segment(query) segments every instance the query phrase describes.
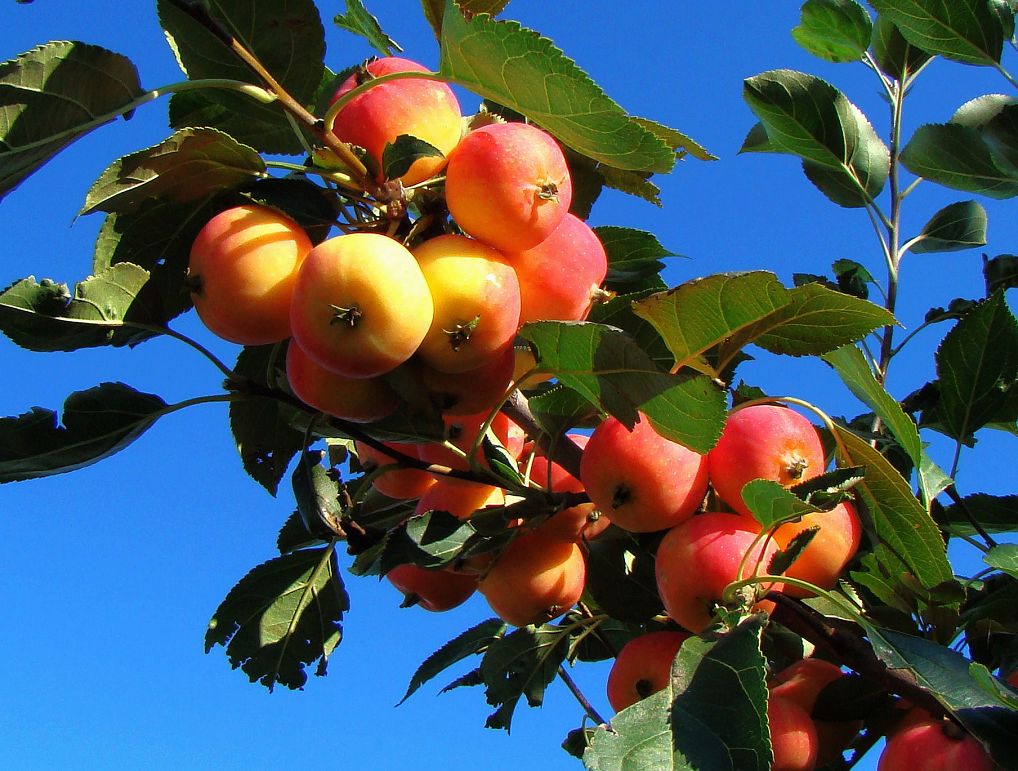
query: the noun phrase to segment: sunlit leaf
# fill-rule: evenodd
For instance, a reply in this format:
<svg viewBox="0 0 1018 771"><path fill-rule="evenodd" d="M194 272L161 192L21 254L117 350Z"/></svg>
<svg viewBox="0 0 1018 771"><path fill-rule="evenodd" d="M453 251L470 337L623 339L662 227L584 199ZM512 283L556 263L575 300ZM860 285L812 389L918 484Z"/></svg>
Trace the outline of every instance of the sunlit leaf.
<svg viewBox="0 0 1018 771"><path fill-rule="evenodd" d="M302 688L307 680L307 667L317 662L316 674L324 676L329 657L342 638L342 614L349 609L349 600L339 574L333 545L298 551L275 558L254 568L232 589L212 616L205 637L206 653L216 645L222 645L233 667L242 669L253 682L259 682L271 690L278 683L292 689Z"/></svg>
<svg viewBox="0 0 1018 771"><path fill-rule="evenodd" d="M942 518L952 532L964 535L977 535L977 530L971 521L973 517L985 531L991 533L1018 531L1018 495L1009 495L997 496L984 493L976 493L964 497L961 502L950 505L943 510Z"/></svg>
<svg viewBox="0 0 1018 771"><path fill-rule="evenodd" d="M805 50L818 57L834 63L859 61L870 44L872 22L866 10L853 0L808 0L802 5L800 24L792 32L793 37Z"/></svg>
<svg viewBox="0 0 1018 771"><path fill-rule="evenodd" d="M150 276L148 271L130 263L119 263L77 284L73 296L65 285L46 280L37 283L33 276L22 280L0 293L0 330L18 345L33 351L70 351L88 347L134 345L158 333L157 329L146 328L166 321L162 309L151 304L159 300L156 292L146 291Z"/></svg>
<svg viewBox="0 0 1018 771"><path fill-rule="evenodd" d="M152 198L179 203L199 201L220 190L238 187L265 173L264 161L253 149L241 144L219 130L198 128L180 130L156 146L127 155L113 162L100 176L89 190L81 214L102 210L108 212L133 212Z"/></svg>
<svg viewBox="0 0 1018 771"><path fill-rule="evenodd" d="M664 284L659 275L664 267L663 259L676 256L664 247L654 235L648 232L629 228L613 226L598 226L594 231L604 247L608 258L608 274L605 281L605 287L611 291L625 294L648 288L663 288Z"/></svg>
<svg viewBox="0 0 1018 771"><path fill-rule="evenodd" d="M894 23L884 15L878 15L873 27L871 45L874 58L882 71L899 81L903 81L915 73L931 58L929 54L908 42Z"/></svg>
<svg viewBox="0 0 1018 771"><path fill-rule="evenodd" d="M0 199L61 150L89 131L124 114L143 93L135 66L125 57L102 48L77 42L49 42L0 65Z"/></svg>
<svg viewBox="0 0 1018 771"><path fill-rule="evenodd" d="M870 0L870 4L880 13L895 23L907 40L923 50L968 64L989 65L1000 61L1004 36L1001 19L986 0L947 1L943 0Z"/></svg>
<svg viewBox="0 0 1018 771"><path fill-rule="evenodd" d="M901 162L913 173L952 188L1002 199L1018 195L1018 169L1003 166L994 158L979 129L959 124L927 124L919 127L902 151Z"/></svg>
<svg viewBox="0 0 1018 771"><path fill-rule="evenodd" d="M338 27L365 38L370 45L384 56L390 56L403 50L398 44L383 31L376 17L370 14L360 0L346 0L346 12L335 16L333 20Z"/></svg>
<svg viewBox="0 0 1018 771"><path fill-rule="evenodd" d="M674 166L675 154L668 144L635 119L629 116L568 58L547 39L513 21L497 21L484 14L467 19L449 1L442 24L440 74L446 79L522 114L580 153L613 167L666 173Z"/></svg>

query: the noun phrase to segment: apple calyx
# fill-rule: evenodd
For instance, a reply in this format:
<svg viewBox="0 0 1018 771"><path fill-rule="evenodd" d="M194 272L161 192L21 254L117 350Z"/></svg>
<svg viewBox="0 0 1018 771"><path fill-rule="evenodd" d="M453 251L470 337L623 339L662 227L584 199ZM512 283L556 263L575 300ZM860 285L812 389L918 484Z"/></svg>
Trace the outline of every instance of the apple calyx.
<svg viewBox="0 0 1018 771"><path fill-rule="evenodd" d="M540 186L537 196L540 200L558 202L559 187L555 182L546 182Z"/></svg>
<svg viewBox="0 0 1018 771"><path fill-rule="evenodd" d="M334 312L330 324L342 323L347 325L351 328L355 328L363 317L363 314L357 305L353 305L347 308L335 305L330 305Z"/></svg>
<svg viewBox="0 0 1018 771"><path fill-rule="evenodd" d="M460 322L452 329L442 329L449 337L450 345L453 351L458 351L463 344L469 341L472 333L476 328L480 321L480 315L476 315L473 319L468 322Z"/></svg>

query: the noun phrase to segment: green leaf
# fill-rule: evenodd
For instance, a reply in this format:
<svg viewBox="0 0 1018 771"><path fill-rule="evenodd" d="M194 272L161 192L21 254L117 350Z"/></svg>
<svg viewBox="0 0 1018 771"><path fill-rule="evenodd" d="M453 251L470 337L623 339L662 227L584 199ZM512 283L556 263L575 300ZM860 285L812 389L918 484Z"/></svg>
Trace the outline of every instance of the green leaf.
<svg viewBox="0 0 1018 771"><path fill-rule="evenodd" d="M402 704L423 685L445 670L472 655L476 655L486 650L497 640L502 638L507 628L506 624L498 618L491 618L465 631L430 655L413 674L405 694L396 705Z"/></svg>
<svg viewBox="0 0 1018 771"><path fill-rule="evenodd" d="M869 294L868 285L877 283L866 267L855 261L847 259L839 259L832 262L832 269L837 280L837 290L861 299L867 299Z"/></svg>
<svg viewBox="0 0 1018 771"><path fill-rule="evenodd" d="M311 105L322 80L325 49L324 31L314 0L207 0L202 4L217 21L259 60L287 92L303 105ZM170 103L170 123L175 128L204 126L218 129L263 153L301 153L305 150L279 102L266 105L243 94L220 88L174 94ZM217 37L196 20L167 0L159 0L157 5L160 21L180 66L191 80L221 78L250 83L256 79L248 67Z"/></svg>
<svg viewBox="0 0 1018 771"><path fill-rule="evenodd" d="M148 272L148 279L137 295L136 303L151 310L146 315L152 323L166 323L192 307L191 295L185 282L191 247L199 231L217 211L205 198L183 204L153 199L144 203L134 211L124 214L114 213L107 215L96 239L92 265L93 274L101 275L114 266L129 263L136 265Z"/></svg>
<svg viewBox="0 0 1018 771"><path fill-rule="evenodd" d="M883 308L867 301L831 290L819 284L811 283L788 291L789 302L757 329L760 334L752 342L773 353L797 356L823 354L863 338L875 329L895 323L893 315Z"/></svg>
<svg viewBox="0 0 1018 771"><path fill-rule="evenodd" d="M296 427L296 410L284 401L267 396L252 396L230 402L229 413L230 428L238 449L245 471L274 497L292 458L304 448L304 432ZM277 345L244 347L238 357L235 373L267 386L266 375L271 365L273 370L280 365L282 353Z"/></svg>
<svg viewBox="0 0 1018 771"><path fill-rule="evenodd" d="M1018 256L1012 255L999 255L984 262L983 270L988 296L993 294L997 291L1018 287Z"/></svg>
<svg viewBox="0 0 1018 771"><path fill-rule="evenodd" d="M979 65L991 65L1000 61L1004 36L1001 19L986 0L968 0L964 2L945 0L869 0L872 6L896 25L907 40L922 50L964 63Z"/></svg>
<svg viewBox="0 0 1018 771"><path fill-rule="evenodd" d="M280 554L287 554L311 546L323 545L324 541L311 535L304 525L299 512L295 511L287 519L277 535L276 547Z"/></svg>
<svg viewBox="0 0 1018 771"><path fill-rule="evenodd" d="M687 154L691 155L699 160L708 161L718 160L718 157L684 133L658 122L643 118L636 117L635 121L648 129L663 141L682 158Z"/></svg>
<svg viewBox="0 0 1018 771"><path fill-rule="evenodd" d="M900 82L904 81L916 72L931 58L929 54L908 42L894 23L884 15L878 15L873 27L871 45L874 58L881 70Z"/></svg>
<svg viewBox="0 0 1018 771"><path fill-rule="evenodd" d="M90 465L118 452L147 430L166 411L166 403L158 396L137 391L121 383L103 383L90 389L70 394L64 402L60 425L55 412L37 406L19 416L0 418L0 483L38 478L72 471Z"/></svg>
<svg viewBox="0 0 1018 771"><path fill-rule="evenodd" d="M135 66L125 57L102 48L77 42L62 41L42 45L0 65L0 199L60 151L91 130L128 112L143 93Z"/></svg>
<svg viewBox="0 0 1018 771"><path fill-rule="evenodd" d="M993 547L983 557L984 562L991 567L1004 572L1018 579L1018 544L1002 544Z"/></svg>
<svg viewBox="0 0 1018 771"><path fill-rule="evenodd" d="M388 179L395 179L403 176L418 159L428 157L444 157L440 150L427 142L410 135L403 134L398 136L395 141L386 145L383 151L382 162L383 175Z"/></svg>
<svg viewBox="0 0 1018 771"><path fill-rule="evenodd" d="M320 464L324 454L317 450L304 452L294 470L291 480L298 515L306 532L327 538L343 531L339 522L343 512L340 502L341 487L336 477Z"/></svg>
<svg viewBox="0 0 1018 771"><path fill-rule="evenodd" d="M918 128L903 150L901 156L902 163L913 173L954 189L983 194L993 198L1004 199L1018 195L1018 169L1001 165L994 157L979 130L969 126L950 123L946 124L926 124Z"/></svg>
<svg viewBox="0 0 1018 771"><path fill-rule="evenodd" d="M113 162L100 176L89 190L81 213L86 214L101 210L108 212L133 212L150 199L156 198L177 203L204 201L209 195L225 189L238 187L265 173L264 160L251 148L240 144L227 134L211 129L182 129L156 146L127 155Z"/></svg>
<svg viewBox="0 0 1018 771"><path fill-rule="evenodd" d="M402 526L391 534L381 559L380 567L383 573L401 564L410 563L426 568L438 568L451 564L460 556L467 541L477 533L470 523L459 519L445 511L429 511L418 516L413 516Z"/></svg>
<svg viewBox="0 0 1018 771"><path fill-rule="evenodd" d="M163 321L161 310L150 306L154 293L145 291L150 277L148 271L129 263L120 263L79 283L72 297L65 285L46 280L37 283L33 276L22 280L0 293L0 330L21 347L35 351L72 351L87 347L136 345L158 333L137 325L161 325Z"/></svg>
<svg viewBox="0 0 1018 771"><path fill-rule="evenodd" d="M663 612L663 606L657 591L654 556L639 544L638 540L631 534L617 528L612 527L588 543L586 579L585 587L598 606L613 618L625 621L644 622Z"/></svg>
<svg viewBox="0 0 1018 771"><path fill-rule="evenodd" d="M456 0L456 5L462 11L468 14L486 13L495 16L503 10L508 4L509 0ZM420 0L426 18L432 27L436 37L440 38L443 18L447 7L447 0Z"/></svg>
<svg viewBox="0 0 1018 771"><path fill-rule="evenodd" d="M908 483L888 461L865 441L841 426L834 425L838 446L838 457L840 465L865 466L866 478L855 488L864 504L878 541L903 562L914 577L923 587L932 588L953 579L953 570L946 556L944 542L939 530L927 511L917 500ZM896 570L890 575L898 575Z"/></svg>
<svg viewBox="0 0 1018 771"><path fill-rule="evenodd" d="M630 170L668 172L675 164L675 152L656 133L628 115L550 41L514 21L497 21L482 13L467 20L449 1L442 22L440 72L443 78L519 112L577 151L609 166Z"/></svg>
<svg viewBox="0 0 1018 771"><path fill-rule="evenodd" d="M767 719L766 662L761 650L763 619L755 615L716 642L692 637L684 643L675 661L669 686L617 714L612 721L611 730L598 728L584 757L584 764L593 771L622 771L632 769L710 769L714 771L765 771L770 768L771 756Z"/></svg>
<svg viewBox="0 0 1018 771"><path fill-rule="evenodd" d="M334 17L334 23L340 28L365 38L370 45L384 56L393 56L395 51L400 53L403 49L383 31L377 19L366 10L361 0L346 0L346 13L338 14Z"/></svg>
<svg viewBox="0 0 1018 771"><path fill-rule="evenodd" d="M555 374L562 384L575 390L590 402L630 427L636 424L638 411L645 413L658 434L704 454L715 444L723 426L725 411L724 392L707 376L673 375L660 371L646 353L620 331L603 325L590 323L537 322L524 325L519 334L535 345L541 370Z"/></svg>
<svg viewBox="0 0 1018 771"><path fill-rule="evenodd" d="M934 214L910 246L910 250L914 253L945 252L967 249L985 245L987 241L987 215L983 206L975 201L964 201L948 205Z"/></svg>
<svg viewBox="0 0 1018 771"><path fill-rule="evenodd" d="M1002 292L998 292L978 305L947 334L936 353L940 397L937 406L937 416L944 432L953 438L964 441L969 439L976 430L996 419L1001 406L1008 402L1012 390L1018 386L1018 324L1007 305Z"/></svg>
<svg viewBox="0 0 1018 771"><path fill-rule="evenodd" d="M663 206L660 196L661 190L657 185L649 181L653 173L619 169L601 164L597 170L605 186L642 199L659 207Z"/></svg>
<svg viewBox="0 0 1018 771"><path fill-rule="evenodd" d="M302 688L307 680L306 668L317 661L316 675L324 675L329 657L342 638L342 614L349 609L349 600L336 565L334 545L298 551L275 558L254 568L231 590L212 616L205 637L206 654L216 644L223 646L233 668L240 667L253 682L259 682L271 691L277 683L292 689Z"/></svg>
<svg viewBox="0 0 1018 771"><path fill-rule="evenodd" d="M965 728L984 744L995 761L1003 768L1018 768L1018 747L1013 740L1018 733L1018 711L1006 707L999 696L988 694L972 676L969 660L948 647L920 638L886 629L879 629L866 624L867 635L878 657L891 668L913 674L918 684L932 692L937 698Z"/></svg>
<svg viewBox="0 0 1018 771"><path fill-rule="evenodd" d="M951 531L960 535L978 535L977 530L972 524L966 509L986 532L994 533L1018 531L1018 495L997 496L984 493L977 493L962 498L962 504L953 504L943 509L942 520Z"/></svg>
<svg viewBox="0 0 1018 771"><path fill-rule="evenodd" d="M861 111L833 86L814 76L789 70L774 70L746 79L743 92L744 99L763 124L768 138L768 148L773 151L796 155L808 164L825 170L827 179L834 173L841 181L837 187L856 191L858 200L865 201L874 198L883 187L889 172L889 152ZM844 205L847 196L842 192L831 199ZM819 186L824 193L829 185L825 182Z"/></svg>
<svg viewBox="0 0 1018 771"><path fill-rule="evenodd" d="M771 273L760 271L740 274L717 274L687 282L674 289L653 295L634 304L634 312L651 323L666 342L679 367L685 366L711 348L771 315L789 302L788 292Z"/></svg>
<svg viewBox="0 0 1018 771"><path fill-rule="evenodd" d="M531 626L524 627L491 642L481 662L480 670L486 689L487 703L498 708L486 720L485 727L510 730L514 710L520 698L525 697L530 707L542 705L545 690L555 677L568 652L569 635L564 627L545 624L539 627Z"/></svg>
<svg viewBox="0 0 1018 771"><path fill-rule="evenodd" d="M869 46L871 37L872 23L866 10L853 0L808 0L802 5L800 24L792 32L792 36L806 51L824 60L838 63L859 61Z"/></svg>
<svg viewBox="0 0 1018 771"><path fill-rule="evenodd" d="M817 507L803 500L777 482L765 479L755 479L745 484L741 492L742 499L757 521L764 529L768 529L782 522L798 519L805 515L819 511Z"/></svg>
<svg viewBox="0 0 1018 771"><path fill-rule="evenodd" d="M605 289L623 294L627 294L649 288L663 288L664 284L659 275L664 267L663 259L676 256L665 248L653 234L636 229L613 226L600 226L593 229L605 249L608 260L608 272L605 282Z"/></svg>
<svg viewBox="0 0 1018 771"><path fill-rule="evenodd" d="M674 358L657 330L651 323L634 312L634 304L650 295L652 291L648 290L631 294L619 295L605 302L597 303L593 305L587 319L589 321L616 327L624 331L664 370L670 370L674 364Z"/></svg>

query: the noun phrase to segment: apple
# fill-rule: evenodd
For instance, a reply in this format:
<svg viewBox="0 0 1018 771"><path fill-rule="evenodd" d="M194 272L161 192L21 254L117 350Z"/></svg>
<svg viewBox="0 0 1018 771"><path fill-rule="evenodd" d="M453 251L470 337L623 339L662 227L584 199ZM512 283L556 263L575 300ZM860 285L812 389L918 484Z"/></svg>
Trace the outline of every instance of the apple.
<svg viewBox="0 0 1018 771"><path fill-rule="evenodd" d="M730 583L764 571L778 549L771 539L764 539L752 545L761 529L742 517L724 512L709 512L694 516L666 533L657 550L655 567L658 592L668 616L685 629L697 634L708 628L713 620L713 610ZM769 611L774 605L769 600L755 603L755 610ZM766 590L781 591L782 585L777 583L762 587L761 592ZM739 576L739 565L744 562L743 574Z"/></svg>
<svg viewBox="0 0 1018 771"><path fill-rule="evenodd" d="M619 527L632 532L654 532L672 527L689 518L700 507L707 490L707 458L679 444L666 439L656 432L645 415L641 413L632 431L614 417L607 418L596 427L583 453L580 469L580 478L591 501Z"/></svg>
<svg viewBox="0 0 1018 771"><path fill-rule="evenodd" d="M438 80L406 78L379 84L356 96L339 111L332 126L333 133L341 140L365 148L381 169L384 148L401 135L410 135L426 142L441 152L442 156L428 156L417 159L400 179L404 186L411 186L433 177L443 169L448 155L459 141L461 134L461 110L455 95L446 83ZM399 57L385 57L366 64L367 77L363 72L352 75L342 83L333 98L333 102L370 78L401 72L429 72L427 68L415 62Z"/></svg>
<svg viewBox="0 0 1018 771"><path fill-rule="evenodd" d="M407 500L419 498L436 482L434 475L419 469L408 467L400 467L384 471L373 478L372 484L379 493L398 500ZM368 473L379 467L394 464L396 460L382 452L358 440L355 444L355 452L361 465ZM389 447L411 457L418 457L418 445L409 443L384 443Z"/></svg>
<svg viewBox="0 0 1018 771"><path fill-rule="evenodd" d="M413 251L430 291L434 304L433 321L418 351L419 358L433 368L450 373L461 373L487 365L510 349L519 324L520 290L516 274L498 251L473 239L457 235L443 235L423 242Z"/></svg>
<svg viewBox="0 0 1018 771"><path fill-rule="evenodd" d="M584 587L586 571L583 554L578 544L545 538L536 530L518 536L493 563L487 573L481 578L479 588L495 614L511 625L519 627L547 622L566 612L580 599Z"/></svg>
<svg viewBox="0 0 1018 771"><path fill-rule="evenodd" d="M633 638L620 649L607 678L607 697L613 709L618 712L646 697L661 690L668 685L672 664L682 644L690 635L673 631L653 631Z"/></svg>
<svg viewBox="0 0 1018 771"><path fill-rule="evenodd" d="M555 513L538 527L548 537L575 542L597 538L611 523L610 518L598 510L594 502L585 502L564 509ZM530 463L530 480L549 492L569 492L580 493L585 492L582 482L556 463L549 462L548 458L535 448L533 457ZM568 437L581 448L585 447L591 438L586 434L570 433Z"/></svg>
<svg viewBox="0 0 1018 771"><path fill-rule="evenodd" d="M295 342L291 341L287 348L286 361L286 373L291 390L299 399L315 409L338 418L358 423L370 423L392 414L401 404L399 397L382 378L351 378L326 369L315 361Z"/></svg>
<svg viewBox="0 0 1018 771"><path fill-rule="evenodd" d="M421 515L429 511L444 511L459 519L467 519L476 512L487 507L505 506L505 491L495 486L478 483L457 481L446 478L440 478L422 494L416 506L415 515Z"/></svg>
<svg viewBox="0 0 1018 771"><path fill-rule="evenodd" d="M830 589L836 586L839 578L859 547L862 533L862 525L855 508L850 502L843 502L829 511L822 511L806 514L797 522L791 522L778 527L772 535L781 549L786 549L791 540L802 531L815 527L819 528L791 566L785 571L785 575L812 583L822 589ZM785 594L798 597L811 597L813 593L793 585L786 585Z"/></svg>
<svg viewBox="0 0 1018 771"><path fill-rule="evenodd" d="M390 371L413 355L429 331L434 312L430 291L418 264L409 250L396 240L380 234L360 232L342 235L326 240L310 251L299 270L290 310L293 337L302 348L322 366L350 377L373 377Z"/></svg>
<svg viewBox="0 0 1018 771"><path fill-rule="evenodd" d="M410 563L394 567L385 576L405 597L405 604L415 604L429 611L438 612L449 610L462 604L477 590L477 576L445 570L429 570Z"/></svg>
<svg viewBox="0 0 1018 771"><path fill-rule="evenodd" d="M909 725L889 736L877 766L878 771L978 771L993 771L997 766L979 743L956 724L948 720L932 719Z"/></svg>
<svg viewBox="0 0 1018 771"><path fill-rule="evenodd" d="M816 766L818 747L818 740L814 724L806 710L794 702L771 693L768 698L767 713L773 756L772 771L812 771Z"/></svg>
<svg viewBox="0 0 1018 771"><path fill-rule="evenodd" d="M191 247L186 281L196 310L203 323L215 334L229 341L243 345L259 345L280 342L290 336L290 307L298 268L312 248L309 237L297 223L275 210L261 205L245 205L231 208L217 214L203 226Z"/></svg>
<svg viewBox="0 0 1018 771"><path fill-rule="evenodd" d="M826 465L824 450L815 427L802 415L790 409L772 404L758 404L731 411L717 445L707 454L710 481L719 498L735 511L750 516L741 494L745 484L755 479L769 479L788 487L807 480L822 473Z"/></svg>
<svg viewBox="0 0 1018 771"><path fill-rule="evenodd" d="M582 220L569 212L547 238L532 248L506 255L519 280L521 296L520 323L544 320L579 321L586 318L606 276L608 264L605 250L595 232Z"/></svg>
<svg viewBox="0 0 1018 771"><path fill-rule="evenodd" d="M488 416L488 411L469 415L443 415L447 441L468 454ZM495 414L490 429L494 437L513 458L518 458L522 452L524 441L523 430L502 412ZM468 470L470 466L469 460L438 442L420 445L419 452L421 459L431 464L439 465L458 470ZM483 455L483 448L479 443L475 456L477 465L481 467L487 466ZM470 482L450 478L450 484L470 484Z"/></svg>
<svg viewBox="0 0 1018 771"><path fill-rule="evenodd" d="M446 173L446 201L453 219L466 233L498 249L508 252L516 252L534 247L550 235L569 210L572 197L572 183L564 155L555 140L541 129L526 123L492 123L466 133L449 157Z"/></svg>
<svg viewBox="0 0 1018 771"><path fill-rule="evenodd" d="M418 369L423 387L428 393L431 403L443 414L454 416L470 415L490 410L504 398L512 381L515 358L514 348L509 346L479 367L460 373L444 372L421 362Z"/></svg>

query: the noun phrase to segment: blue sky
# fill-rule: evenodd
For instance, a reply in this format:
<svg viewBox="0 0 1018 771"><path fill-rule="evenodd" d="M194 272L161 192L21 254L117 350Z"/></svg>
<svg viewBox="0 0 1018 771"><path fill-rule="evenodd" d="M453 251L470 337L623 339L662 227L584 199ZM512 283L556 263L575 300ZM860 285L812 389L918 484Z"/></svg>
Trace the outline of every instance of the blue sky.
<svg viewBox="0 0 1018 771"><path fill-rule="evenodd" d="M560 683L551 687L543 710L517 709L512 736L482 728L487 708L478 688L438 696L435 682L395 709L416 664L447 640L490 614L480 598L446 615L399 609L397 593L372 579L348 579L353 606L327 678L311 680L304 691L267 693L230 668L220 648L205 656L201 643L208 617L238 578L274 553L275 534L293 507L285 486L275 501L244 474L227 427L225 406L203 406L165 418L124 453L75 474L0 487L0 594L4 599L0 703L0 754L9 768L248 769L306 767L319 763L341 768L395 769L444 767L465 756L476 769L580 767L557 746L583 713ZM596 204L591 223L645 228L685 259L671 261L666 277L671 284L714 272L764 268L790 283L793 272L825 272L836 258L855 258L880 276L881 260L865 214L830 205L804 178L790 157L736 155L753 117L740 98L742 78L784 66L818 74L841 86L884 132L887 118L875 81L862 67L826 65L800 51L788 34L799 18L797 4L676 4L514 0L506 13L550 37L628 110L688 132L721 158L717 163L685 162L661 180L664 208L609 193ZM164 100L79 141L2 202L3 285L30 274L72 282L87 275L99 216L74 218L89 185L113 158L156 143L168 134ZM69 392L114 379L174 401L219 390L221 375L187 348L171 340L153 340L135 349L35 355L0 340L5 379L0 414L15 415L34 405L57 408ZM115 15L89 3L6 4L0 15L0 58L6 59L49 39L77 39L106 46L135 60L148 89L182 79L156 21L153 3L120 3ZM928 307L982 294L978 251L907 258L903 271L902 323L912 327ZM1008 84L992 72L937 61L918 84L907 126L947 120L958 105L975 95L1006 90ZM766 390L812 399L836 415L861 412L822 364L763 356L740 374ZM410 57L434 66L437 47L415 3L366 3ZM1010 492L1013 437L990 436L958 478L961 491ZM942 329L917 337L914 358L902 358L891 378L891 390L900 397L925 382ZM330 66L337 71L371 53L360 41L328 23L342 3L323 4ZM989 255L1015 251L1018 227L1011 203L985 202L990 215ZM905 229L915 233L940 206L965 198L924 184L909 201ZM573 674L597 706L606 713L605 665L582 665ZM236 348L211 338L191 314L175 323L231 361ZM933 446L947 464L950 447Z"/></svg>

